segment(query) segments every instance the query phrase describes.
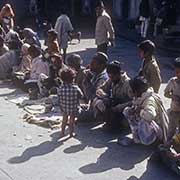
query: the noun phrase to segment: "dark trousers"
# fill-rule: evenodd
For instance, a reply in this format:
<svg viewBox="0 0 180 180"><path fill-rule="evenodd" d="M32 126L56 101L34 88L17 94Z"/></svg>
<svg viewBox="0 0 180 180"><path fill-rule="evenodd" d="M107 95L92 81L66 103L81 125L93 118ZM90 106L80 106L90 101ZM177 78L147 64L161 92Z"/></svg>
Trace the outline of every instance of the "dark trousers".
<svg viewBox="0 0 180 180"><path fill-rule="evenodd" d="M103 43L103 44L97 46L97 52L103 52L103 53L107 54L107 50L108 44L107 43Z"/></svg>
<svg viewBox="0 0 180 180"><path fill-rule="evenodd" d="M104 116L104 121L106 122L106 126L110 129L113 130L117 130L123 127L128 127L128 125L123 122L125 122L125 118L123 114L124 113L118 112L113 112L111 108L107 108L105 112L101 115Z"/></svg>
<svg viewBox="0 0 180 180"><path fill-rule="evenodd" d="M14 75L12 79L16 87L19 88L24 91L27 92L30 90L28 89L39 89L37 83L35 82L26 83L25 85L25 82L26 80L24 76L18 76Z"/></svg>

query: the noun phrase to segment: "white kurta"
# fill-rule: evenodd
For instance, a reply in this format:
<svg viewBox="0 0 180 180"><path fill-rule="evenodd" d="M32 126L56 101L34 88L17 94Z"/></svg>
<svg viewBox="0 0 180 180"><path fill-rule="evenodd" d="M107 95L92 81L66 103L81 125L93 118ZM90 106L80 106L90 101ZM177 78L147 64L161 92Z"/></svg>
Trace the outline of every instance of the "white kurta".
<svg viewBox="0 0 180 180"><path fill-rule="evenodd" d="M46 74L44 75L49 76L49 67L47 63L43 61L42 62L41 56L37 57L32 60L32 66L30 75L30 79L37 80L39 79L40 74Z"/></svg>
<svg viewBox="0 0 180 180"><path fill-rule="evenodd" d="M4 55L0 56L0 79L2 79L6 78L9 74L13 66L17 65L17 55L15 51L13 50L9 50L11 51L6 52Z"/></svg>
<svg viewBox="0 0 180 180"><path fill-rule="evenodd" d="M71 32L73 29L71 22L68 16L64 14L60 16L57 20L55 26L55 30L57 31L58 35L58 42L61 49L64 49L68 47L68 32Z"/></svg>

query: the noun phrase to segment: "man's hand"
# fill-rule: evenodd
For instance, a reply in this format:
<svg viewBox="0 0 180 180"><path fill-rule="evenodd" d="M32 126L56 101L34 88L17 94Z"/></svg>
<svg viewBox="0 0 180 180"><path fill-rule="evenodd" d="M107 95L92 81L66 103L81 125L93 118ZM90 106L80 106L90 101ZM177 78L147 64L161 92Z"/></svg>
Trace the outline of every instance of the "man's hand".
<svg viewBox="0 0 180 180"><path fill-rule="evenodd" d="M107 95L102 89L98 89L96 92L96 95L101 98L107 96Z"/></svg>
<svg viewBox="0 0 180 180"><path fill-rule="evenodd" d="M84 71L85 77L86 75L86 80L90 80L89 81L92 79L93 75L91 71L89 70L91 69L88 69Z"/></svg>
<svg viewBox="0 0 180 180"><path fill-rule="evenodd" d="M56 87L52 87L49 91L49 94L54 95L55 95L59 92L58 91Z"/></svg>
<svg viewBox="0 0 180 180"><path fill-rule="evenodd" d="M100 112L104 112L106 108L105 104L102 102L104 101L97 98L95 98L93 102L93 106L97 108Z"/></svg>

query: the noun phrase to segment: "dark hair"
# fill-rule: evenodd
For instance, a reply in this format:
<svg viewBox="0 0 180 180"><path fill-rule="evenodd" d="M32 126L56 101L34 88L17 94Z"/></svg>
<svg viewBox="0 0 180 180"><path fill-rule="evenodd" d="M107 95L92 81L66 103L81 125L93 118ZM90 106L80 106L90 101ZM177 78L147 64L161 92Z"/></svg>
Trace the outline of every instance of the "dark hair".
<svg viewBox="0 0 180 180"><path fill-rule="evenodd" d="M70 68L68 68L62 71L60 76L61 76L62 81L66 83L72 83L75 77L75 71Z"/></svg>
<svg viewBox="0 0 180 180"><path fill-rule="evenodd" d="M105 7L103 1L99 0L101 1L97 1L95 5L96 9L98 7L104 8Z"/></svg>
<svg viewBox="0 0 180 180"><path fill-rule="evenodd" d="M174 61L174 67L176 68L180 68L180 57L177 57Z"/></svg>
<svg viewBox="0 0 180 180"><path fill-rule="evenodd" d="M55 60L53 63L51 60L51 64L52 62L56 67L58 69L62 67L63 60L61 55L59 54L54 53L54 55L53 53L50 57L52 58L53 56L55 59Z"/></svg>
<svg viewBox="0 0 180 180"><path fill-rule="evenodd" d="M61 12L61 14L67 14L67 7L62 7Z"/></svg>
<svg viewBox="0 0 180 180"><path fill-rule="evenodd" d="M57 32L53 29L49 29L51 30L48 30L47 34L51 35L53 38L54 39L58 38L57 37Z"/></svg>
<svg viewBox="0 0 180 180"><path fill-rule="evenodd" d="M80 55L78 54L74 54L76 53L72 54L69 56L68 57L66 61L67 61L67 64L71 66L71 65L80 66L83 62L83 61Z"/></svg>
<svg viewBox="0 0 180 180"><path fill-rule="evenodd" d="M146 92L149 87L147 80L142 76L138 76L133 79L129 81L130 86L134 94L136 92L141 95L142 93Z"/></svg>
<svg viewBox="0 0 180 180"><path fill-rule="evenodd" d="M101 52L98 52L94 55L93 59L98 60L96 61L100 64L102 64L106 65L108 61L108 57L105 53Z"/></svg>
<svg viewBox="0 0 180 180"><path fill-rule="evenodd" d="M35 53L37 57L38 56L41 54L41 48L35 44L31 45L28 49L28 52L31 53Z"/></svg>
<svg viewBox="0 0 180 180"><path fill-rule="evenodd" d="M121 72L121 63L118 61L114 61L110 63L107 65L107 73L110 74L117 74Z"/></svg>
<svg viewBox="0 0 180 180"><path fill-rule="evenodd" d="M18 50L19 49L21 45L20 46L20 42L13 40L8 42L8 46L10 50Z"/></svg>
<svg viewBox="0 0 180 180"><path fill-rule="evenodd" d="M150 40L146 40L142 42L138 45L139 49L143 50L145 54L146 53L149 53L150 55L154 55L153 54L155 50L155 44Z"/></svg>

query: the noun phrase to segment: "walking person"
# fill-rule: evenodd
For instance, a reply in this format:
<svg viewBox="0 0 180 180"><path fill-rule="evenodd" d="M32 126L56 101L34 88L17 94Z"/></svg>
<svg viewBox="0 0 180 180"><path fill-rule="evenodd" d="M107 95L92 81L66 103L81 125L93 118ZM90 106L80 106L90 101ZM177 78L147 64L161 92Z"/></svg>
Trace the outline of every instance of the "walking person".
<svg viewBox="0 0 180 180"><path fill-rule="evenodd" d="M62 48L63 52L63 57L64 61L65 61L68 45L68 43L69 33L73 31L73 27L69 18L66 14L65 10L63 8L62 13L58 18L55 25L55 30L58 34L58 42L61 50Z"/></svg>
<svg viewBox="0 0 180 180"><path fill-rule="evenodd" d="M168 14L169 4L165 1L163 1L161 6L158 12L157 13L155 21L154 28L153 36L155 37L160 33L158 32L162 33L162 29L166 27L168 27L167 20L169 19L167 18Z"/></svg>
<svg viewBox="0 0 180 180"><path fill-rule="evenodd" d="M29 5L29 11L31 15L36 16L38 13L38 9L36 0L30 0Z"/></svg>
<svg viewBox="0 0 180 180"><path fill-rule="evenodd" d="M111 18L105 10L104 3L101 1L99 1L96 6L96 11L97 19L95 31L95 39L97 47L97 51L99 52L103 52L103 53L107 54L107 49L109 41L110 42L112 46L113 45L115 37L114 29L111 20Z"/></svg>
<svg viewBox="0 0 180 180"><path fill-rule="evenodd" d="M149 0L141 0L141 2L139 8L140 16L139 20L141 21L141 36L142 38L146 38L149 25L150 19L150 7Z"/></svg>

